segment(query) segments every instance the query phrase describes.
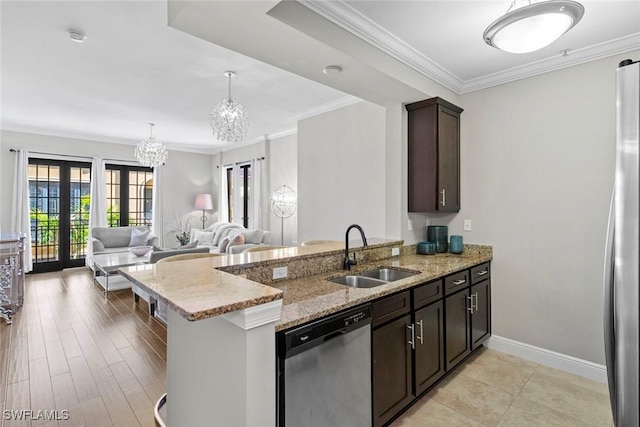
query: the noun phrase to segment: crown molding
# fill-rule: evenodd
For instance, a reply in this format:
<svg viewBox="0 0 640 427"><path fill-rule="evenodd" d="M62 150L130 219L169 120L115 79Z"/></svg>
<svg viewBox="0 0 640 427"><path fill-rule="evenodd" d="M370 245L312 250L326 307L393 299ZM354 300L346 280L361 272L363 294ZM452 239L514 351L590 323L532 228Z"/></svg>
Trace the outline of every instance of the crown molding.
<svg viewBox="0 0 640 427"><path fill-rule="evenodd" d="M465 82L460 93L463 94L538 75L574 66L634 50L640 49L640 33L636 33L628 36L580 49L574 50L568 50L566 55L560 54L553 57L537 61L471 80Z"/></svg>
<svg viewBox="0 0 640 427"><path fill-rule="evenodd" d="M341 0L332 1L312 0L300 1L305 6L339 26L416 71L455 92L459 92L463 82L459 78L406 43Z"/></svg>
<svg viewBox="0 0 640 427"><path fill-rule="evenodd" d="M464 81L424 55L354 9L342 0L337 0L328 2L320 0L304 0L300 2L315 12L399 61L403 64L447 88L459 95L566 68L633 50L640 49L640 33L633 34L628 36L573 51L569 50L566 56L559 54L555 56L470 80Z"/></svg>

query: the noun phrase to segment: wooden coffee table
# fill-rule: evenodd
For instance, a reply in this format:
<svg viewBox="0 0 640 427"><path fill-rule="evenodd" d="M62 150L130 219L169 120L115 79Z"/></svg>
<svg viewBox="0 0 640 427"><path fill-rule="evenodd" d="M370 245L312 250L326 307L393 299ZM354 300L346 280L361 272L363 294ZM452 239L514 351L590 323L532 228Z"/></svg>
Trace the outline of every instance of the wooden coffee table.
<svg viewBox="0 0 640 427"><path fill-rule="evenodd" d="M106 299L110 290L116 290L130 288L132 283L122 277L114 283L110 283L110 277L118 275L118 269L125 267L137 265L148 264L149 262L150 252L143 256L137 256L127 251L128 252L111 253L91 255L91 259L94 265L93 272L93 280L104 288L104 294Z"/></svg>

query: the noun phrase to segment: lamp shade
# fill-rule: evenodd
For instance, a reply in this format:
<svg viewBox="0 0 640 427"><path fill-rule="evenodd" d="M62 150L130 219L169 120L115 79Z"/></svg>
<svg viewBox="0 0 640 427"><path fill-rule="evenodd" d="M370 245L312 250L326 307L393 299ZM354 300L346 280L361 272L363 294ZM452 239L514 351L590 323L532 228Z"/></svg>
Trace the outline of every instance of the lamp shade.
<svg viewBox="0 0 640 427"><path fill-rule="evenodd" d="M196 194L195 205L194 204L195 209L197 209L208 210L213 209L213 202L212 195L207 193Z"/></svg>

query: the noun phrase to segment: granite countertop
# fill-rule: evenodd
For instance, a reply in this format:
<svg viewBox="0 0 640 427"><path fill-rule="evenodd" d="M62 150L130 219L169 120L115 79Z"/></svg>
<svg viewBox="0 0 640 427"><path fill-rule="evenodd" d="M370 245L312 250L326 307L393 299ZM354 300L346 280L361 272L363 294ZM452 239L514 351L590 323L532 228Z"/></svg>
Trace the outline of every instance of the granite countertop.
<svg viewBox="0 0 640 427"><path fill-rule="evenodd" d="M187 320L194 321L282 299L283 305L280 319L276 324L276 330L283 330L414 286L487 261L492 260L492 247L466 244L463 254L416 255L406 250L399 256L354 266L349 273L343 270L280 281L266 285L221 270L235 267L254 266L276 266L292 262L296 263L313 262L313 255L340 253L345 250L343 241L323 245L280 249L272 251L220 256L165 263L140 265L123 268L119 270L124 277L141 287L157 300L161 301ZM391 283L368 289L353 288L333 283L325 280L383 266L387 266L420 272L414 276ZM385 246L402 242L380 239L370 239L370 247Z"/></svg>
<svg viewBox="0 0 640 427"><path fill-rule="evenodd" d="M161 301L187 320L195 321L282 299L283 291L275 287L261 284L243 277L219 270L221 268L231 268L239 266L260 266L281 265L293 260L298 261L308 259L319 254L338 254L344 251L344 242L335 242L314 246L284 248L271 251L242 253L235 255L222 255L209 258L203 258L166 263L138 265L119 269L121 275L142 288L157 300ZM398 241L371 238L369 247L384 246ZM353 247L359 246L354 242Z"/></svg>
<svg viewBox="0 0 640 427"><path fill-rule="evenodd" d="M492 248L488 246L471 245L466 247L462 255L449 254L425 255L410 254L356 266L348 273L344 270L272 284L284 292L283 306L280 319L276 324L276 331L287 329L357 305L372 301L381 297L427 282L490 260L492 259ZM384 266L421 272L411 277L369 289L348 287L327 281L328 279Z"/></svg>

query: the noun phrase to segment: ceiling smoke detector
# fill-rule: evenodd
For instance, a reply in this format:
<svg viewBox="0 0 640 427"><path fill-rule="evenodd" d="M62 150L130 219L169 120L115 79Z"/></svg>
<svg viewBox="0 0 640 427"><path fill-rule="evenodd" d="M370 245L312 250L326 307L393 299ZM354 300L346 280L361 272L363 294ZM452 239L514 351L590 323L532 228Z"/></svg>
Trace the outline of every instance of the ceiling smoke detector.
<svg viewBox="0 0 640 427"><path fill-rule="evenodd" d="M68 33L70 38L75 42L79 43L83 43L87 38L85 34L78 31L73 30L69 30Z"/></svg>

